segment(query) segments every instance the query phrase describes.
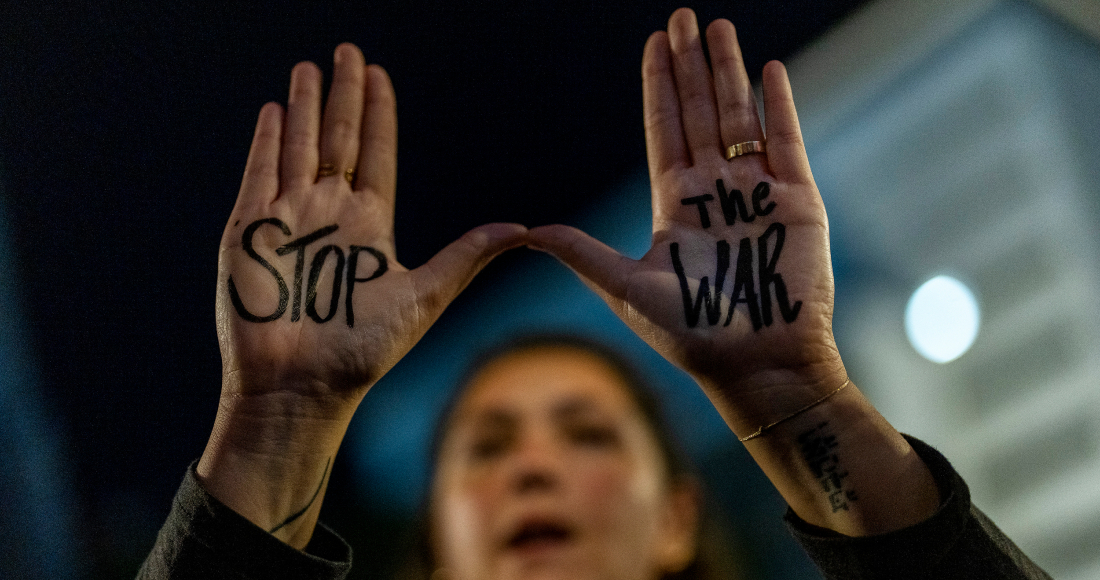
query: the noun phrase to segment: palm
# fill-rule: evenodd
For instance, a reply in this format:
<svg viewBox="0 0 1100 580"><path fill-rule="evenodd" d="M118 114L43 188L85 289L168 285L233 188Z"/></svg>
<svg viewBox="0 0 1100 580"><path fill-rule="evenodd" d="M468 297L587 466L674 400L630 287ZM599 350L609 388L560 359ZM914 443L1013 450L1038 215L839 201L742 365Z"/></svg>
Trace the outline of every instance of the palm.
<svg viewBox="0 0 1100 580"><path fill-rule="evenodd" d="M832 306L832 284L827 249L827 228L823 209L818 204L807 208L791 200L805 197L808 192L792 191L798 187L782 183L756 166L735 176L722 158L720 166L704 165L670 170L655 179L653 247L630 268L620 297L612 298L612 305L638 334L653 337L651 341L665 355L696 376L718 379L766 368L785 367L808 362L816 336L829 335ZM760 182L769 184L769 196L760 204L768 213L758 216L749 198L745 204L750 222L737 217L732 225L726 224L716 181L721 180L735 208L737 190L747 198ZM703 229L698 204L683 206L681 200L694 197L707 192L715 198L705 203L710 226ZM761 258L774 264L773 272L759 266ZM746 165L760 166L759 160L744 160ZM776 203L768 211L766 202Z"/></svg>
<svg viewBox="0 0 1100 580"><path fill-rule="evenodd" d="M236 394L259 394L288 389L313 396L355 400L415 344L451 300L493 255L520 242L525 229L501 224L480 227L448 247L423 266L411 271L397 263L393 238L396 132L392 89L382 69L365 67L359 51L349 45L339 48L333 87L321 121L320 74L312 64L295 68L286 120L277 106L269 105L262 110L240 195L223 236L220 255L217 314L225 377ZM345 168L358 168L358 174L344 175Z"/></svg>
<svg viewBox="0 0 1100 580"><path fill-rule="evenodd" d="M338 184L321 182L297 198L279 199L259 212L253 211L233 216L223 242L219 297L219 314L227 344L232 345L234 361L241 366L253 364L252 374L271 368L271 361L279 361L279 374L309 377L331 386L360 386L381 373L383 364L403 345L377 337L409 337L420 324L406 317L417 310L409 307L411 275L394 260L391 226L378 217L387 213L377 196L368 191L354 194ZM352 246L375 248L386 256L386 274L353 288L352 326L347 325L348 258ZM242 235L251 223L272 218L280 220L293 233L286 235L278 225L268 222L256 229L250 240L252 248L276 269L287 288L286 297L280 297L279 279L244 251ZM280 256L277 251L291 241L336 224L339 229L301 248ZM357 253L357 272L352 278L364 278L378 268L379 260L361 251ZM279 317L265 322L246 320L231 297L230 280L246 313L261 318ZM322 264L315 282L310 284L313 261ZM304 263L299 277L295 275L298 258ZM322 248L329 248L324 255L318 260ZM310 288L315 291L310 302Z"/></svg>
<svg viewBox="0 0 1100 580"><path fill-rule="evenodd" d="M666 33L655 33L647 44L643 64L646 134L653 199L653 246L639 261L627 259L581 232L562 226L549 226L531 231L532 243L558 256L599 292L625 322L656 349L705 384L737 384L772 370L839 365L831 330L833 292L825 211L809 170L787 81L781 66L774 62L765 70L764 87L768 117L767 154L751 154L725 160L723 144L764 140L751 87L744 69L733 28L728 21L717 21L707 30L712 66L706 64L694 15L684 9L673 15Z"/></svg>

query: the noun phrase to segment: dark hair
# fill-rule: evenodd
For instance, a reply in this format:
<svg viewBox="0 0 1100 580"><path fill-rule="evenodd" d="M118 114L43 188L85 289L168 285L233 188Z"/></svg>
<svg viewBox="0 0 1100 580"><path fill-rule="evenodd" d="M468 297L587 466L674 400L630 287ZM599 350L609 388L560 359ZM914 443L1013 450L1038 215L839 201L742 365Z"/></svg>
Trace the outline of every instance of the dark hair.
<svg viewBox="0 0 1100 580"><path fill-rule="evenodd" d="M579 335L562 333L523 334L492 347L475 357L462 376L436 424L430 449L431 481L435 479L435 470L443 442L450 429L456 406L472 380L491 363L508 355L542 349L569 349L594 356L607 365L620 377L630 398L641 412L644 421L656 439L670 481L690 481L700 483L693 466L671 429L654 390L626 357L607 345ZM680 572L665 575L662 580L733 580L741 578L728 531L714 516L714 510L701 504L699 524L696 535L696 552L693 561ZM434 550L431 544L430 515L432 482L422 503L412 556L401 577L408 580L429 578L436 567Z"/></svg>

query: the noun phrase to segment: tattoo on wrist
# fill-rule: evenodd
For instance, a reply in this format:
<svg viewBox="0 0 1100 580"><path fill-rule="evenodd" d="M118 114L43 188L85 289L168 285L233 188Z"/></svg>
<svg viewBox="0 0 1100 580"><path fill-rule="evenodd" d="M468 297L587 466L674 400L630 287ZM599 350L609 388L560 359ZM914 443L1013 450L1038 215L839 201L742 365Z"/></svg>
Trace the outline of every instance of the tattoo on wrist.
<svg viewBox="0 0 1100 580"><path fill-rule="evenodd" d="M827 496L833 513L843 510L849 511L849 502L859 500L856 492L849 487L846 489L844 479L850 474L841 468L836 449L838 445L835 437L829 433L827 420L798 435L797 440L802 457Z"/></svg>
<svg viewBox="0 0 1100 580"><path fill-rule="evenodd" d="M329 244L322 247L313 255L305 290L305 313L316 323L326 323L334 317L338 309L346 270L345 314L348 327L354 327L353 293L356 284L370 281L384 274L388 269L388 260L382 252L372 247L351 245L346 253L338 246ZM227 283L230 299L237 313L245 320L258 323L269 322L280 319L291 304L291 321L296 322L301 318L302 304L302 290L306 247L338 230L337 223L327 226L293 240L275 249L278 256L296 253L293 282L294 292L292 305L287 283L277 268L258 254L253 245L253 238L259 227L270 224L278 227L286 237L291 235L290 228L278 218L265 218L253 222L244 229L241 240L243 251L271 274L276 284L279 300L275 311L265 316L255 315L245 307L233 278L229 276ZM328 260L329 253L335 256L334 273L327 315L322 316L316 306L318 282ZM363 252L370 254L378 265L368 277L358 277L359 255Z"/></svg>
<svg viewBox="0 0 1100 580"><path fill-rule="evenodd" d="M297 520L306 513L318 498L328 476L332 458L330 457L327 461L319 484L308 503L302 509L286 518L285 520L270 530L268 532L273 534L277 531Z"/></svg>
<svg viewBox="0 0 1100 580"><path fill-rule="evenodd" d="M730 325L737 304L744 303L755 332L773 323L773 288L776 305L784 322L789 324L795 321L802 305L801 301L791 302L782 276L776 269L785 239L785 225L775 221L756 240L757 266L754 277L752 240L748 237L741 238L738 246L733 285L724 326ZM697 294L692 296L686 272L680 257L679 244L672 242L669 247L673 268L680 282L686 323L688 327L695 328L705 307L707 323L712 326L720 324L723 290L730 263L730 242L720 239L716 245L717 264L712 290L709 278L704 275L700 280ZM721 207L727 225L733 225L738 217L746 223L754 221L757 216L767 216L775 210L776 202L761 203L771 194L768 182L760 182L752 192L751 203L754 214L750 213L740 190L726 191L723 180L717 179L716 186ZM699 211L701 226L706 229L711 225L706 203L715 200L713 195L705 194L681 199L682 205L696 205Z"/></svg>

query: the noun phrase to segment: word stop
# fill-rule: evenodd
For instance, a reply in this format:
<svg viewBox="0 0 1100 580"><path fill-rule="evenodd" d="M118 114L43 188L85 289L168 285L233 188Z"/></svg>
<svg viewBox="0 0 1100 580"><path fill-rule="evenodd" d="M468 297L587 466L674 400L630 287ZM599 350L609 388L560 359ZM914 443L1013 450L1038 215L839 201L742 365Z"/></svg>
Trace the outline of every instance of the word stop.
<svg viewBox="0 0 1100 580"><path fill-rule="evenodd" d="M346 268L347 290L345 296L346 322L349 328L354 326L353 293L356 283L366 282L379 277L387 271L388 263L385 254L371 247L351 245L346 254L339 246L329 244L321 247L313 254L305 294L305 312L314 322L323 323L332 319L337 312ZM290 301L290 293L286 281L275 267L256 252L251 241L257 229L267 224L277 226L286 237L292 235L289 227L278 218L265 218L253 222L246 227L242 235L242 246L247 255L258 263L271 274L278 288L279 302L275 311L267 316L258 316L249 311L242 301L232 276L228 277L228 290L231 301L238 314L247 321L262 323L277 320L283 316ZM302 302L302 284L307 246L337 231L339 225L333 224L291 241L275 249L279 256L295 253L294 294L290 321L297 321L301 318ZM330 254L335 255L335 274L333 278L331 296L327 314L323 317L318 311L316 305L318 281ZM359 255L364 252L371 255L377 263L375 270L367 277L357 277Z"/></svg>

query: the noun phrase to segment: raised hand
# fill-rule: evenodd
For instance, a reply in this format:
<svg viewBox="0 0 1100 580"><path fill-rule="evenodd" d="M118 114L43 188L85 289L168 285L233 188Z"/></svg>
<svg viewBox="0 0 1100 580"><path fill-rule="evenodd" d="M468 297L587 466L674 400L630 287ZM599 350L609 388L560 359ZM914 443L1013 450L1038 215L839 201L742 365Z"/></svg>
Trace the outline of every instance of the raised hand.
<svg viewBox="0 0 1100 580"><path fill-rule="evenodd" d="M755 96L743 64L733 25L728 20L715 21L706 32L712 66L708 68L694 14L683 9L672 16L668 32L655 32L646 44L642 66L646 138L653 197L653 245L647 254L635 262L573 228L550 226L531 230L532 244L556 255L584 278L635 331L669 359L695 376L715 399L739 398L737 406L719 405L729 425L741 435L800 400L812 401L842 384L847 379L831 333L833 290L826 213L810 172L785 71L779 62L770 62L763 73L767 129L766 140L757 112ZM766 141L766 153L746 153L726 160L727 145ZM782 396L766 395L765 390L783 391Z"/></svg>
<svg viewBox="0 0 1100 580"><path fill-rule="evenodd" d="M742 61L733 24L718 19L706 29L711 65L706 62L695 14L682 8L671 16L667 32L655 32L646 44L643 60L644 119L652 193L653 247L639 260L632 260L574 228L557 225L534 228L528 245L551 253L573 269L640 336L664 356L692 375L795 512L812 523L857 536L901 528L929 516L938 504L937 492L926 470L904 439L882 418L856 388L850 384L832 335L833 289L826 213L810 170L785 69L778 61L767 64L763 76L766 133L761 127L754 94Z"/></svg>
<svg viewBox="0 0 1100 580"><path fill-rule="evenodd" d="M366 66L358 48L346 43L336 48L333 82L322 116L320 71L311 63L301 63L293 70L287 110L272 102L261 109L238 200L222 237L217 294L217 325L223 360L222 398L214 431L197 471L211 493L262 527L294 545L304 546L311 534L331 463L354 410L368 389L412 347L479 270L499 252L522 243L526 229L515 224L491 224L474 229L411 272L396 260L393 231L396 160L395 96L387 75L379 66Z"/></svg>

